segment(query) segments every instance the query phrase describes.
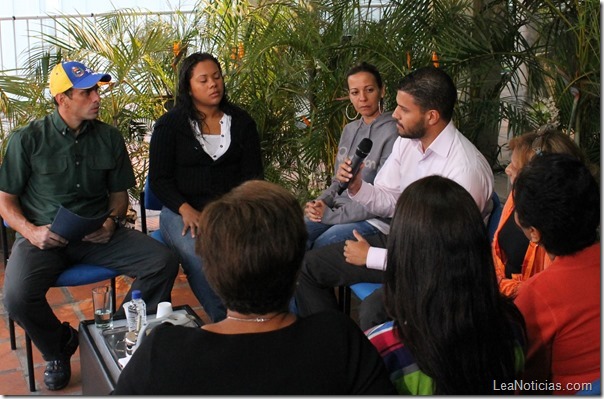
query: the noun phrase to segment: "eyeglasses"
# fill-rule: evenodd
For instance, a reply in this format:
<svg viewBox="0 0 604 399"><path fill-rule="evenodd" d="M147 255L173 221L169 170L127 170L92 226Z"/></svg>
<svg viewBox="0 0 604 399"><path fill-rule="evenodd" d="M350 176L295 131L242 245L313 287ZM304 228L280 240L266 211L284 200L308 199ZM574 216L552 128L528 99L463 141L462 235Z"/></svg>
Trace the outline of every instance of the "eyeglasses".
<svg viewBox="0 0 604 399"><path fill-rule="evenodd" d="M531 148L534 152L536 156L541 156L543 153L543 148L544 136L548 133L553 131L556 129L554 125L550 124L546 124L538 128L536 132L537 137L533 141Z"/></svg>

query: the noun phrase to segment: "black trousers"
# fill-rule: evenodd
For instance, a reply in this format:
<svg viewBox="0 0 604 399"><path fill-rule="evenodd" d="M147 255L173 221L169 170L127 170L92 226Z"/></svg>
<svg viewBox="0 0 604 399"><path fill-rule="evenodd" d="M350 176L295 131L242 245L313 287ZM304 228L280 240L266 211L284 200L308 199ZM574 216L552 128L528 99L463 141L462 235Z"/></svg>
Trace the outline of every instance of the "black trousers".
<svg viewBox="0 0 604 399"><path fill-rule="evenodd" d="M296 304L300 316L305 316L329 309L338 309L337 299L333 287L346 286L361 282L383 283L383 271L350 264L346 262L343 253L344 241L312 250L306 253L296 289L295 296ZM375 313L385 314L381 296L377 297L372 295L363 302L359 311L361 328L369 324L373 325L377 324ZM385 248L387 237L382 232L364 237L371 246ZM366 300L373 296L371 301Z"/></svg>
<svg viewBox="0 0 604 399"><path fill-rule="evenodd" d="M179 267L177 259L167 247L150 237L138 231L126 228L119 228L107 244L98 244L83 242L71 242L66 247L47 250L41 250L19 235L14 244L6 268L4 286L4 305L10 317L24 328L47 361L57 359L61 354L61 338L64 329L46 299L46 292L52 287L60 273L73 264L84 263L108 267L135 279L123 302L130 300L132 290L140 289L150 314L154 312L159 302L171 300L171 292ZM123 308L115 306L118 312Z"/></svg>

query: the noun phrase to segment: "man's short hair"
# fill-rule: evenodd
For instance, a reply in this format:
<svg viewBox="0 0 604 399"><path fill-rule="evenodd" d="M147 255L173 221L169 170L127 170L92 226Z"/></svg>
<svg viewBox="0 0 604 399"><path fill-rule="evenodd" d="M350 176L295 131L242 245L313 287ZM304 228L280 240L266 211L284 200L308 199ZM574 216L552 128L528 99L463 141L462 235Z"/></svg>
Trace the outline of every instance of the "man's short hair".
<svg viewBox="0 0 604 399"><path fill-rule="evenodd" d="M452 117L455 103L457 99L457 91L454 83L450 76L441 69L431 66L420 68L406 75L401 81L397 89L405 92L409 94L413 97L415 102L424 112L430 110L437 110L444 121L450 121Z"/></svg>

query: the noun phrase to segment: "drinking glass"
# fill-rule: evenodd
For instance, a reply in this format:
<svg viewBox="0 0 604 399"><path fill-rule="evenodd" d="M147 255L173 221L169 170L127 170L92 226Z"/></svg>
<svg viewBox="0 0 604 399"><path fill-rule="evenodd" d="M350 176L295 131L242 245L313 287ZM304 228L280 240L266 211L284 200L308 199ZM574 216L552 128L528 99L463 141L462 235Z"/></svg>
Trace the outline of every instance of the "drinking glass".
<svg viewBox="0 0 604 399"><path fill-rule="evenodd" d="M107 329L113 327L112 301L111 287L109 286L99 286L92 289L92 295L94 314L94 319L96 327L100 329Z"/></svg>

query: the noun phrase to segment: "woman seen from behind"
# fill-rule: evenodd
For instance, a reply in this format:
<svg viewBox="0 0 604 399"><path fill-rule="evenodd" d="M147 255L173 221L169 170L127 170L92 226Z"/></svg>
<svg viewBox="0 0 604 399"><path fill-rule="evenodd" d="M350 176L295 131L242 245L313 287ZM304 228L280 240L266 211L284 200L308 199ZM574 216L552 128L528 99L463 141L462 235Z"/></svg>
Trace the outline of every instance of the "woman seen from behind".
<svg viewBox="0 0 604 399"><path fill-rule="evenodd" d="M499 294L492 260L488 235L479 210L471 195L455 181L439 176L429 176L413 183L403 192L398 200L388 240L388 266L385 273L385 304L393 320L370 329L366 334L382 355L399 394L493 394L497 384L512 382L522 372L524 333L522 317L512 302Z"/></svg>

